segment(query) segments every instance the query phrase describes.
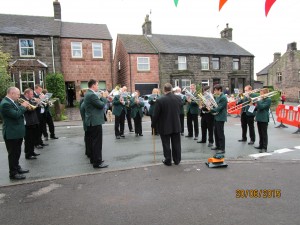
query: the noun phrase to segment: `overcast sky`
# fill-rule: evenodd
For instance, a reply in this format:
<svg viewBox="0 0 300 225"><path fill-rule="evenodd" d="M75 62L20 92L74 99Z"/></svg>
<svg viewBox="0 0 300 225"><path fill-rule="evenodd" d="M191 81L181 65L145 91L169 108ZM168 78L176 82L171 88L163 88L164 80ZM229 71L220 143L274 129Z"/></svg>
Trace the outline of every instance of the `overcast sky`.
<svg viewBox="0 0 300 225"><path fill-rule="evenodd" d="M176 8L173 0L60 0L62 11L62 21L105 24L107 25L115 42L118 33L127 34L142 34L142 26L146 14L149 14L151 9L150 19L152 22L152 33L161 34L171 34L210 37L220 37L220 32L228 22L233 31L233 41L256 56L254 62L255 74L273 61L273 56L274 52L286 53L287 43L296 42L300 50L300 0L276 0L267 17L265 15L265 0L229 0L219 12L219 0L180 0ZM53 0L1 0L0 13L42 16L53 16Z"/></svg>

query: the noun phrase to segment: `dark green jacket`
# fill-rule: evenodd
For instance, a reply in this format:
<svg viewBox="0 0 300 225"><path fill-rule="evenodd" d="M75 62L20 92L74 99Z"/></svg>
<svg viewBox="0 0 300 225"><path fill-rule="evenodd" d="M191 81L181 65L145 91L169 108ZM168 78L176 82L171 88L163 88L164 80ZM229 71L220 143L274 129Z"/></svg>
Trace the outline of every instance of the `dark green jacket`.
<svg viewBox="0 0 300 225"><path fill-rule="evenodd" d="M219 107L211 109L211 113L217 113L214 118L215 118L215 121L227 121L227 98L224 93L220 93L222 94L220 96L216 98L216 102L218 106Z"/></svg>
<svg viewBox="0 0 300 225"><path fill-rule="evenodd" d="M107 101L105 98L101 98L99 99L97 95L91 90L88 90L85 95L84 100L85 120L86 126L94 126L101 125L105 123L104 116L104 108Z"/></svg>
<svg viewBox="0 0 300 225"><path fill-rule="evenodd" d="M153 94L153 96L149 96L148 101L149 105L150 103L149 115L153 116L153 113L155 109L156 104L156 100L160 98L160 97L158 94L155 98L154 96Z"/></svg>
<svg viewBox="0 0 300 225"><path fill-rule="evenodd" d="M3 121L3 128L2 132L3 134L3 138L7 140L12 139L19 139L24 138L25 134L24 115L26 108L22 106L18 106L13 103L9 98L5 97L1 102L0 107L0 111Z"/></svg>
<svg viewBox="0 0 300 225"><path fill-rule="evenodd" d="M194 114L198 115L199 113L199 106L197 102L193 101L190 102L192 103L190 103L186 101L187 103L187 112L190 112L190 114Z"/></svg>
<svg viewBox="0 0 300 225"><path fill-rule="evenodd" d="M142 102L142 101L138 104L135 103L135 98L133 97L132 96L130 105L131 107L131 117L134 118L135 118L138 113L139 113L139 114L142 119L143 115L143 112L144 102Z"/></svg>
<svg viewBox="0 0 300 225"><path fill-rule="evenodd" d="M250 105L246 105L248 106L242 108L241 113L246 112L246 115L249 116L254 116L256 115L256 111L253 111L253 113L248 111L250 107ZM245 98L238 100L237 104L241 104L245 102L249 102L250 100L251 99L247 97L243 97ZM250 97L253 98L258 96L260 95L256 93L252 93L251 95L250 93Z"/></svg>
<svg viewBox="0 0 300 225"><path fill-rule="evenodd" d="M187 96L183 95L179 97L183 98L182 99L182 103L181 110L180 114L184 114L184 105L186 101L186 97Z"/></svg>
<svg viewBox="0 0 300 225"><path fill-rule="evenodd" d="M83 127L84 131L87 131L87 127L85 121L85 107L84 109L85 105L83 99L80 101L80 112L83 123Z"/></svg>
<svg viewBox="0 0 300 225"><path fill-rule="evenodd" d="M116 95L113 100L112 102L113 106L113 112L112 110L113 115L118 116L120 116L122 112L122 110L124 110L126 114L127 111L126 106L121 103L120 100L120 95ZM128 99L124 99L125 102Z"/></svg>
<svg viewBox="0 0 300 225"><path fill-rule="evenodd" d="M256 121L259 122L269 122L269 111L271 104L271 98L266 98L257 102L256 108L257 110L256 117Z"/></svg>

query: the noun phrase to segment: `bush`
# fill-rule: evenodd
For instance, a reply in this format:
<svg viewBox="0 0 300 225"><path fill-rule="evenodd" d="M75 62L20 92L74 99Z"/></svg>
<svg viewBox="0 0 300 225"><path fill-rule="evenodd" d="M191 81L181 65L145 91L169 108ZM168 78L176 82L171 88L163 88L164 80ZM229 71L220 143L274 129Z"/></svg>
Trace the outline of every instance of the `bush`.
<svg viewBox="0 0 300 225"><path fill-rule="evenodd" d="M46 87L49 93L53 93L53 98L59 98L59 99L61 103L65 103L66 97L65 82L62 74L55 73L53 74L47 74L46 79Z"/></svg>
<svg viewBox="0 0 300 225"><path fill-rule="evenodd" d="M11 86L13 86L11 82L11 78L9 74L8 73L8 64L10 57L10 55L6 53L3 53L0 48L0 99L4 98L6 95L7 89Z"/></svg>

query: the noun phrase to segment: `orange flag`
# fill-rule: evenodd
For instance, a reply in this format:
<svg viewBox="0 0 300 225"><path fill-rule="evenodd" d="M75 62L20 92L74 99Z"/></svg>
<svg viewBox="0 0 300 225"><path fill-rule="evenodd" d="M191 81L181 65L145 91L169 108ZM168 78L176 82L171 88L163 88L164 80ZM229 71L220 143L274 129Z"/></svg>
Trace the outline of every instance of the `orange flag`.
<svg viewBox="0 0 300 225"><path fill-rule="evenodd" d="M219 5L219 12L221 10L223 6L227 1L228 0L220 0Z"/></svg>

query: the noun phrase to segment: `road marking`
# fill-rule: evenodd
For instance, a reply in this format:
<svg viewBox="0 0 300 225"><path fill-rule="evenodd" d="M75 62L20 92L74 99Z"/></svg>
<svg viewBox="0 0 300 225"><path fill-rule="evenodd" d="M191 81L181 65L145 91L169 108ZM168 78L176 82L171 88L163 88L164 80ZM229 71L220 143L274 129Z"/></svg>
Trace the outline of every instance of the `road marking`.
<svg viewBox="0 0 300 225"><path fill-rule="evenodd" d="M4 202L3 198L7 195L4 194L1 194L0 192L0 204L4 203Z"/></svg>
<svg viewBox="0 0 300 225"><path fill-rule="evenodd" d="M300 149L300 146L296 146L293 148Z"/></svg>
<svg viewBox="0 0 300 225"><path fill-rule="evenodd" d="M293 151L295 151L287 148L282 148L284 149L275 150L274 153L284 153Z"/></svg>
<svg viewBox="0 0 300 225"><path fill-rule="evenodd" d="M62 186L63 185L53 183L52 184L48 185L50 186L44 187L35 192L32 192L32 194L26 197L38 197L46 194Z"/></svg>
<svg viewBox="0 0 300 225"><path fill-rule="evenodd" d="M249 155L250 157L257 158L265 156L269 156L273 154L269 153L256 153L258 154L253 154Z"/></svg>

